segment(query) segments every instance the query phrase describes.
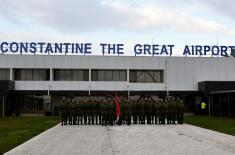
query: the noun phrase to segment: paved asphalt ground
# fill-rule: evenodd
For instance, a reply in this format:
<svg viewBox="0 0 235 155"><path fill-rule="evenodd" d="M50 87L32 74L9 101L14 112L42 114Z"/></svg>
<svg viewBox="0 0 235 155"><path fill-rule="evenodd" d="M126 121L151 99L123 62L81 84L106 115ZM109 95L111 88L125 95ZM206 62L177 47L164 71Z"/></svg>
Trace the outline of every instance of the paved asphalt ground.
<svg viewBox="0 0 235 155"><path fill-rule="evenodd" d="M52 128L12 150L6 153L6 155L72 155L138 155L160 155L167 154L171 155L175 154L192 155L235 155L235 137L228 135L193 126L185 124L183 125L151 125L111 126L106 127L102 126L64 126L58 125Z"/></svg>

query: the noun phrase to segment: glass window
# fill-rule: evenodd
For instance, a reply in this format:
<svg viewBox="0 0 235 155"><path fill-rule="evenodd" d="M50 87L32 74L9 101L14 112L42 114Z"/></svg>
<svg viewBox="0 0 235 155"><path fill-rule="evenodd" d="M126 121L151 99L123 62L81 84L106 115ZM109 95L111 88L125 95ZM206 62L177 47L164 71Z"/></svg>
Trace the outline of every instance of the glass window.
<svg viewBox="0 0 235 155"><path fill-rule="evenodd" d="M135 71L129 71L129 81L132 82L137 82L137 72Z"/></svg>
<svg viewBox="0 0 235 155"><path fill-rule="evenodd" d="M0 69L0 80L9 80L10 78L10 70L8 69Z"/></svg>
<svg viewBox="0 0 235 155"><path fill-rule="evenodd" d="M145 82L146 81L145 78L146 73L143 71L137 71L137 82Z"/></svg>
<svg viewBox="0 0 235 155"><path fill-rule="evenodd" d="M151 83L155 82L157 80L155 80L153 75L153 71L146 71L146 82Z"/></svg>
<svg viewBox="0 0 235 155"><path fill-rule="evenodd" d="M162 81L162 77L163 75L161 71L157 71L159 72L154 72L154 78L158 84L159 83Z"/></svg>
<svg viewBox="0 0 235 155"><path fill-rule="evenodd" d="M98 81L105 81L105 71L104 70L100 70L99 72L98 70Z"/></svg>
<svg viewBox="0 0 235 155"><path fill-rule="evenodd" d="M123 70L119 71L120 72L119 75L120 73L120 77L119 81L127 81L127 72Z"/></svg>
<svg viewBox="0 0 235 155"><path fill-rule="evenodd" d="M60 76L59 75L59 70L54 70L54 80L57 81L58 81Z"/></svg>
<svg viewBox="0 0 235 155"><path fill-rule="evenodd" d="M50 70L48 69L16 69L14 70L15 76L15 80L24 81L49 81L50 77Z"/></svg>
<svg viewBox="0 0 235 155"><path fill-rule="evenodd" d="M72 74L71 70L62 70L61 74L62 72L61 76L64 81L68 81L71 80L71 72Z"/></svg>
<svg viewBox="0 0 235 155"><path fill-rule="evenodd" d="M82 72L84 72L83 76L84 74L84 79L83 80L85 81L89 81L89 70L85 70Z"/></svg>
<svg viewBox="0 0 235 155"><path fill-rule="evenodd" d="M41 81L45 80L49 81L50 79L50 70L49 69L47 70L40 70L40 76L39 80Z"/></svg>
<svg viewBox="0 0 235 155"><path fill-rule="evenodd" d="M94 81L98 81L98 71L96 70L92 70L92 71L91 75L92 73L91 80Z"/></svg>
<svg viewBox="0 0 235 155"><path fill-rule="evenodd" d="M18 106L16 110L17 112L28 113L36 113L36 114L40 113L51 112L51 97L46 95L41 95L35 94L33 95L16 95L16 99L15 101Z"/></svg>
<svg viewBox="0 0 235 155"><path fill-rule="evenodd" d="M89 79L89 72L88 70L84 70L68 69L54 69L54 80L57 81L88 81Z"/></svg>
<svg viewBox="0 0 235 155"><path fill-rule="evenodd" d="M79 71L75 70L73 70L72 73L71 81L75 81L79 80Z"/></svg>
<svg viewBox="0 0 235 155"><path fill-rule="evenodd" d="M34 81L38 81L42 80L40 71L42 70L33 70L33 76L34 74L33 79Z"/></svg>
<svg viewBox="0 0 235 155"><path fill-rule="evenodd" d="M91 73L92 71L92 75L91 80L94 81L126 81L127 77L126 79L126 70L92 70Z"/></svg>
<svg viewBox="0 0 235 155"><path fill-rule="evenodd" d="M28 69L24 72L26 72L26 80L31 81L33 80L33 70L29 69Z"/></svg>
<svg viewBox="0 0 235 155"><path fill-rule="evenodd" d="M21 70L17 70L19 69L15 70L15 80L20 80L21 78Z"/></svg>
<svg viewBox="0 0 235 155"><path fill-rule="evenodd" d="M112 70L107 70L105 73L105 81L113 81Z"/></svg>
<svg viewBox="0 0 235 155"><path fill-rule="evenodd" d="M113 71L113 81L120 81L120 71Z"/></svg>
<svg viewBox="0 0 235 155"><path fill-rule="evenodd" d="M77 81L84 81L84 71L80 70L81 71L75 71L78 72L78 76L79 75L77 79Z"/></svg>
<svg viewBox="0 0 235 155"><path fill-rule="evenodd" d="M129 78L130 82L149 83L163 83L163 71L161 70L130 70L129 74Z"/></svg>
<svg viewBox="0 0 235 155"><path fill-rule="evenodd" d="M18 80L26 80L27 78L27 70L23 69L22 68L21 72L20 76L21 74L21 78Z"/></svg>

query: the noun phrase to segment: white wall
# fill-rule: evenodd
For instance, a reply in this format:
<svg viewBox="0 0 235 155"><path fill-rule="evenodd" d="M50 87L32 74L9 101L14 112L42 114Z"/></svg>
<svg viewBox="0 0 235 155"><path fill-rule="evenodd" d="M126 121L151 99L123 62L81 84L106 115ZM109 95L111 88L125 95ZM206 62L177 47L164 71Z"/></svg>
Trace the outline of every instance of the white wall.
<svg viewBox="0 0 235 155"><path fill-rule="evenodd" d="M0 68L69 68L92 69L160 69L164 70L164 83L139 83L117 82L77 82L73 81L69 82L51 81L16 81L15 86L16 90L47 90L51 84L51 90L117 90L128 90L151 91L166 91L166 80L169 91L198 91L198 81L235 81L235 58L196 58L174 57L133 57L125 56L127 57L119 56L121 57L113 56L49 56L17 55L0 55ZM166 60L167 62L167 68L166 65Z"/></svg>

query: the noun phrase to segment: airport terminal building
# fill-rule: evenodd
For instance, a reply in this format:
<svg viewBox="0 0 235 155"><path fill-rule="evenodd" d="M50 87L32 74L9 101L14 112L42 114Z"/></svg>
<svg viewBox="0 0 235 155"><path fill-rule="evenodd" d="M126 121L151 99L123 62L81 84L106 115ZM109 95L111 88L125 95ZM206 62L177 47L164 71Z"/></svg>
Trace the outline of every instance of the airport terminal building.
<svg viewBox="0 0 235 155"><path fill-rule="evenodd" d="M235 116L235 59L231 57L224 58L220 57L162 57L140 56L90 56L58 55L6 55L2 54L0 58L0 110L2 115L44 114L48 115L57 113L60 102L63 96L102 96L118 94L118 96L126 96L149 95L156 96L159 98L163 98L168 95L178 97L184 100L186 112L194 112L198 103L204 100L209 104L210 115Z"/></svg>

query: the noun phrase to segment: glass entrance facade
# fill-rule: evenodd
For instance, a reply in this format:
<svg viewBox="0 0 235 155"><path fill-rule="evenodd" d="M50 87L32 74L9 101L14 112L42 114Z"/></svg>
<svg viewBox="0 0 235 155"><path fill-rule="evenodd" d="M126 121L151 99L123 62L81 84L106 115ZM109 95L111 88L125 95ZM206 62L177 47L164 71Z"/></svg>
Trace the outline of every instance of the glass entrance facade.
<svg viewBox="0 0 235 155"><path fill-rule="evenodd" d="M51 111L51 96L43 95L16 95L15 99L16 105L15 103L15 108L17 113L34 113L43 114L50 113Z"/></svg>

